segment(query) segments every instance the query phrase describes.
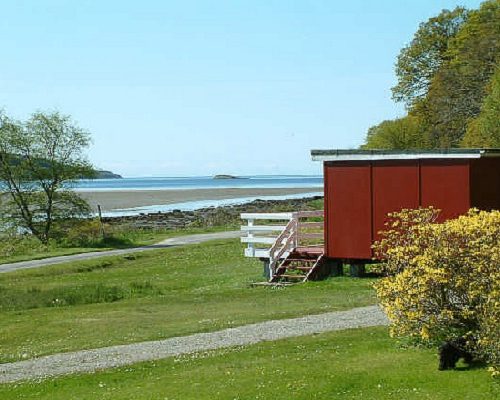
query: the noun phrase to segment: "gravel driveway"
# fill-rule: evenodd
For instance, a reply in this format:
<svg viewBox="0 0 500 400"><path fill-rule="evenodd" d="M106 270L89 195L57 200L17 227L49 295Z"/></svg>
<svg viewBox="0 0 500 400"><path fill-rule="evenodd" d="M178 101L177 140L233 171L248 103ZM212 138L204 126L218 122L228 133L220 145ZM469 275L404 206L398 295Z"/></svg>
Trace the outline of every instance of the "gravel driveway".
<svg viewBox="0 0 500 400"><path fill-rule="evenodd" d="M275 320L232 328L210 333L200 333L182 337L178 337L162 340L123 345L51 355L29 360L5 364L0 364L0 383L14 382L23 380L40 379L75 373L87 373L103 369L122 366L144 361L154 360L202 351L245 345L249 345L264 341L269 341L318 333L354 328L387 325L388 321L379 306L369 306L349 310L282 320Z"/></svg>

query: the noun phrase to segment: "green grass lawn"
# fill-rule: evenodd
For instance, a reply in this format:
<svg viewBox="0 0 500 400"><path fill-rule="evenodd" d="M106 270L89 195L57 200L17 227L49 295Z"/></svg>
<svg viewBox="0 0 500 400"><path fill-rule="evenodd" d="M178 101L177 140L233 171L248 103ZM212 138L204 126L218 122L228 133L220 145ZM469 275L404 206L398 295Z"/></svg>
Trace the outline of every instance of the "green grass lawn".
<svg viewBox="0 0 500 400"><path fill-rule="evenodd" d="M264 343L245 347L225 349L134 365L92 374L71 376L40 382L19 383L0 386L0 398L7 400L28 398L57 400L80 399L183 399L368 399L389 399L400 400L411 399L450 400L493 400L499 398L499 384L492 379L484 368L466 370L462 365L454 371L438 371L436 351L414 348L404 349L397 346L396 341L389 338L386 327L349 330Z"/></svg>
<svg viewBox="0 0 500 400"><path fill-rule="evenodd" d="M23 243L21 251L16 251L15 255L0 257L0 264L42 259L52 257L70 255L83 253L135 247L149 245L157 243L168 238L193 234L217 232L229 230L233 229L236 230L240 227L232 226L219 226L217 227L201 227L187 228L175 230L137 230L123 231L115 238L99 243L99 245L92 245L81 247L70 247L53 242L46 246L41 245L36 238L25 238L26 243Z"/></svg>
<svg viewBox="0 0 500 400"><path fill-rule="evenodd" d="M243 246L235 239L159 250L118 257L110 257L0 274L0 362L8 362L53 353L143 341L217 330L249 323L351 308L376 303L370 279L337 278L279 289L267 287L251 287L249 283L262 280L262 264L257 260L243 257Z"/></svg>

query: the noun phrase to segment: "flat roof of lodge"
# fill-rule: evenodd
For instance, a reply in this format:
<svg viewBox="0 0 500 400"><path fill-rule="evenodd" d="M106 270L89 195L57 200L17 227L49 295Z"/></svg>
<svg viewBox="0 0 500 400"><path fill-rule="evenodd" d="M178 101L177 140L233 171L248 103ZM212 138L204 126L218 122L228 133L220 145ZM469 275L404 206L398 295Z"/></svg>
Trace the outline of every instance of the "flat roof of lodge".
<svg viewBox="0 0 500 400"><path fill-rule="evenodd" d="M344 149L322 150L311 150L312 161L357 161L392 160L437 159L475 159L485 157L500 157L500 148L490 149L455 149L411 150L352 150Z"/></svg>

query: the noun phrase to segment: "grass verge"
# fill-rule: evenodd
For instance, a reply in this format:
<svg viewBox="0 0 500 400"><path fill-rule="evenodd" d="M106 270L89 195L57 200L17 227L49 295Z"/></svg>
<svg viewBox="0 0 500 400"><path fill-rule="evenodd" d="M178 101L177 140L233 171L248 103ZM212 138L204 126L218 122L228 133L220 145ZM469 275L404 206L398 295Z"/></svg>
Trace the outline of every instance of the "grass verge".
<svg viewBox="0 0 500 400"><path fill-rule="evenodd" d="M121 232L115 236L84 246L70 246L57 243L53 241L44 247L35 237L25 237L22 244L16 243L18 248L13 251L13 255L0 257L0 265L2 264L42 259L53 257L77 254L135 247L151 245L172 237L203 233L208 233L225 231L239 228L232 226L220 226L216 227L187 228L175 230L142 230L138 229Z"/></svg>
<svg viewBox="0 0 500 400"><path fill-rule="evenodd" d="M437 357L434 351L414 348L404 349L397 346L396 342L388 337L387 328L380 327L350 330L263 343L246 347L225 349L144 363L87 375L68 376L41 382L31 382L0 387L0 398L5 399L35 398L40 399L137 399L371 399L430 399L434 400L455 399L486 400L497 399L499 395L499 386L483 368L467 370L462 366L452 371L437 371Z"/></svg>
<svg viewBox="0 0 500 400"><path fill-rule="evenodd" d="M250 283L262 280L262 266L259 261L242 257L243 248L237 239L158 250L119 257L110 257L0 274L0 362L8 362L47 354L136 342L217 330L265 320L286 318L351 308L376 303L370 279L337 278L279 289L264 287L251 287Z"/></svg>

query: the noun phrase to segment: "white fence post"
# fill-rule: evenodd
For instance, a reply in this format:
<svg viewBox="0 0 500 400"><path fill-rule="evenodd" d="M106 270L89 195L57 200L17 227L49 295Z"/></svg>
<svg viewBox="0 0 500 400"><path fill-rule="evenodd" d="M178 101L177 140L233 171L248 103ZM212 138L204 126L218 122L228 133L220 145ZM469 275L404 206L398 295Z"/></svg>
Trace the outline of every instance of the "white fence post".
<svg viewBox="0 0 500 400"><path fill-rule="evenodd" d="M249 242L247 248L248 248L248 252L252 255L250 256L253 257L255 256L255 244L251 242ZM253 227L254 225L254 219L248 219L247 227ZM247 235L248 238L253 238L254 236L253 231L250 229L249 228Z"/></svg>

